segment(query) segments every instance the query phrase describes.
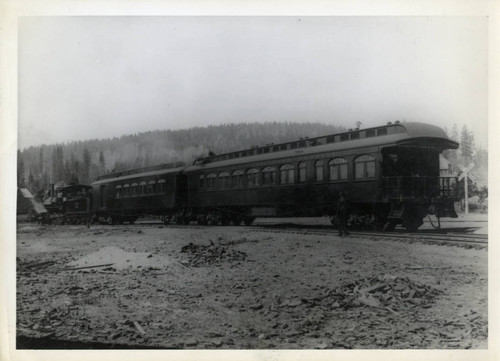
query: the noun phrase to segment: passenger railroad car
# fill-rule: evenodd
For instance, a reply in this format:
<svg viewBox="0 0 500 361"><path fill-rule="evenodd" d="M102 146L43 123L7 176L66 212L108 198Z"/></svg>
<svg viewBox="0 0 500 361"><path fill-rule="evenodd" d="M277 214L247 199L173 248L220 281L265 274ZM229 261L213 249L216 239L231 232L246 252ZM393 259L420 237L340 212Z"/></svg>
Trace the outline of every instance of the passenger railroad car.
<svg viewBox="0 0 500 361"><path fill-rule="evenodd" d="M199 223L216 222L239 224L242 220L249 225L255 217L335 216L338 196L341 191L346 192L350 201L352 215L373 220L380 226L391 228L400 223L410 229L418 229L425 214L437 212L439 216L456 216L453 205L456 196L454 178L440 178L439 173L439 154L446 149L456 149L459 145L448 138L442 129L433 125L418 123L396 123L383 126L279 144L253 148L199 159L194 165L185 169L188 185L188 214L195 215Z"/></svg>

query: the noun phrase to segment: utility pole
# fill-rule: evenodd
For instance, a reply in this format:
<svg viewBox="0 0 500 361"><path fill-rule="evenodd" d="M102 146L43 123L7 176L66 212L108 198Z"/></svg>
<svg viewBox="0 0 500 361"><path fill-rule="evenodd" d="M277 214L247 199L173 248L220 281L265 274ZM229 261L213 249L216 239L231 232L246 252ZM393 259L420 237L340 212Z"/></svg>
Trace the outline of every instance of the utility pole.
<svg viewBox="0 0 500 361"><path fill-rule="evenodd" d="M474 163L471 163L469 166L465 167L461 165L458 165L459 169L462 170L463 173L459 176L458 181L460 181L464 178L465 196L465 212L466 216L469 212L468 201L468 181L469 177L473 182L474 180L473 176L469 173L474 166Z"/></svg>

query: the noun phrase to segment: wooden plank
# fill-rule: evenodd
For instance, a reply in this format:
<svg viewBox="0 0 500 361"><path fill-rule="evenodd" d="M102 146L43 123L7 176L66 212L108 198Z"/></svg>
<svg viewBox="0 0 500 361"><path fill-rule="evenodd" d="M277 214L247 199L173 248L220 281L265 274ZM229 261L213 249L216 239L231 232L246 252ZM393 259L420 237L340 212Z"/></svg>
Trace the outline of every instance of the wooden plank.
<svg viewBox="0 0 500 361"><path fill-rule="evenodd" d="M62 271L71 270L76 270L92 268L104 267L113 265L115 263L111 263L107 264L103 264L97 265L85 266L72 268L68 268L62 269Z"/></svg>
<svg viewBox="0 0 500 361"><path fill-rule="evenodd" d="M358 292L363 293L370 293L376 291L385 287L389 284L386 283L379 283L373 286L362 289Z"/></svg>
<svg viewBox="0 0 500 361"><path fill-rule="evenodd" d="M137 321L133 321L134 326L135 326L139 333L143 335L147 333L145 331Z"/></svg>

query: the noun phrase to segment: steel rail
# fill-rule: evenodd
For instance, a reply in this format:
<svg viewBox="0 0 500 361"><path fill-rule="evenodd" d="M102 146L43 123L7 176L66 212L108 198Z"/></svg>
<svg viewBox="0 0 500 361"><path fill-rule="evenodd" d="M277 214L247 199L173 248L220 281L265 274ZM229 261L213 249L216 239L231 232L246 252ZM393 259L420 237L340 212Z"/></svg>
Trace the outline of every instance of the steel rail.
<svg viewBox="0 0 500 361"><path fill-rule="evenodd" d="M375 232L351 231L350 236L355 236L356 238L363 237L390 238L404 239L409 241L432 242L439 242L456 243L469 244L488 245L488 235L454 235L456 234L445 235L425 233L412 233L390 232ZM282 233L297 234L312 235L335 236L337 232L336 230L328 230L300 229L279 228L267 229L265 227L253 226L250 228L255 231L270 233ZM349 238L349 236L344 236L343 238Z"/></svg>

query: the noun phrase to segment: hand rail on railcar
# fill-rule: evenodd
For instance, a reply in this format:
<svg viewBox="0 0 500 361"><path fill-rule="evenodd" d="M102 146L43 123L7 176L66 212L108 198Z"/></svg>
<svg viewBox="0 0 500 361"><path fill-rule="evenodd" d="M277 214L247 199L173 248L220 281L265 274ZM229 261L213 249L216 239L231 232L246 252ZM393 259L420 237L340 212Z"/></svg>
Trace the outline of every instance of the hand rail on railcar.
<svg viewBox="0 0 500 361"><path fill-rule="evenodd" d="M383 196L389 199L394 199L401 200L421 198L449 198L454 199L458 198L457 177L431 177L409 176L397 176L393 177L382 177L382 182Z"/></svg>

